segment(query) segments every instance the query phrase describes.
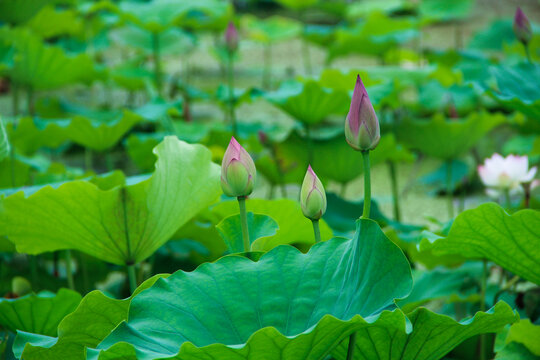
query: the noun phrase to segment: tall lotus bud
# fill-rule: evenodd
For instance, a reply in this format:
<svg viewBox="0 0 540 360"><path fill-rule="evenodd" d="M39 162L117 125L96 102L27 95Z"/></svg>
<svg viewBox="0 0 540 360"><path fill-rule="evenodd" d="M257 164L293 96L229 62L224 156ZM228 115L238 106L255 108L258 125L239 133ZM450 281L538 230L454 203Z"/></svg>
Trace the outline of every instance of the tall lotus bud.
<svg viewBox="0 0 540 360"><path fill-rule="evenodd" d="M532 35L531 25L528 19L521 9L522 8L518 7L515 14L513 26L514 33L519 41L527 45L531 39Z"/></svg>
<svg viewBox="0 0 540 360"><path fill-rule="evenodd" d="M230 53L234 53L237 50L238 46L238 32L233 22L231 20L228 24L225 34L225 44L227 49Z"/></svg>
<svg viewBox="0 0 540 360"><path fill-rule="evenodd" d="M228 196L233 197L246 196L250 194L253 190L256 174L256 169L253 160L246 150L232 137L223 158L221 170L221 184L223 192Z"/></svg>
<svg viewBox="0 0 540 360"><path fill-rule="evenodd" d="M380 138L380 131L378 119L373 107L369 99L366 89L361 80L358 74L353 94L349 112L346 119L345 128L345 134L348 144L356 150L364 151L373 150L379 142Z"/></svg>
<svg viewBox="0 0 540 360"><path fill-rule="evenodd" d="M321 182L309 164L302 186L300 197L301 206L304 216L312 220L319 220L324 214L326 210L327 204L326 196L324 188Z"/></svg>

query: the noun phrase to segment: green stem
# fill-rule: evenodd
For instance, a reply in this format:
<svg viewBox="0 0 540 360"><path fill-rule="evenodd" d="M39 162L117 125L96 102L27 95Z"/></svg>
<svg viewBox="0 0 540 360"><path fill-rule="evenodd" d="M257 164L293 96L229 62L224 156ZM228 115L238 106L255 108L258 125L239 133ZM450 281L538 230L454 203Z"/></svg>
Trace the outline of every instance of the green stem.
<svg viewBox="0 0 540 360"><path fill-rule="evenodd" d="M309 77L312 73L312 69L310 53L309 48L309 44L304 40L302 40L302 51L304 63L305 72Z"/></svg>
<svg viewBox="0 0 540 360"><path fill-rule="evenodd" d="M85 170L88 171L93 171L93 154L91 149L87 147L85 149L84 156Z"/></svg>
<svg viewBox="0 0 540 360"><path fill-rule="evenodd" d="M152 34L153 62L154 60L154 79L156 88L159 96L161 97L162 86L161 69L160 43L159 34L160 33L154 32Z"/></svg>
<svg viewBox="0 0 540 360"><path fill-rule="evenodd" d="M371 190L370 169L369 150L367 151L362 151L363 162L364 170L364 197L363 212L361 218L365 219L369 219L370 215L371 199Z"/></svg>
<svg viewBox="0 0 540 360"><path fill-rule="evenodd" d="M250 250L250 243L247 216L245 201L246 197L244 196L239 196L237 198L239 206L241 221L242 234L244 247L244 252L249 252Z"/></svg>
<svg viewBox="0 0 540 360"><path fill-rule="evenodd" d="M392 191L393 205L394 215L394 219L399 222L401 218L400 214L399 199L398 183L397 181L396 164L393 162L388 160L388 164L390 175Z"/></svg>
<svg viewBox="0 0 540 360"><path fill-rule="evenodd" d="M347 356L346 360L351 360L354 358L354 354L356 338L356 332L355 332L350 335L349 340L348 348L347 352Z"/></svg>
<svg viewBox="0 0 540 360"><path fill-rule="evenodd" d="M132 265L127 265L127 270L129 281L130 288L131 294L133 294L137 287L137 278L136 273L135 264L130 264Z"/></svg>
<svg viewBox="0 0 540 360"><path fill-rule="evenodd" d="M453 192L452 185L452 160L448 160L446 163L446 183L448 212L450 219L454 218Z"/></svg>
<svg viewBox="0 0 540 360"><path fill-rule="evenodd" d="M311 137L311 127L309 124L305 124L305 130L307 142L308 158L308 164L310 164L313 160L313 141Z"/></svg>
<svg viewBox="0 0 540 360"><path fill-rule="evenodd" d="M496 304L500 296L501 295L505 292L507 291L519 281L520 277L517 275L515 275L511 280L506 283L504 287L503 287L495 294L494 298L493 303Z"/></svg>
<svg viewBox="0 0 540 360"><path fill-rule="evenodd" d="M66 267L65 266L67 279L68 286L71 290L75 290L75 288L72 270L72 261L71 250L67 249L65 253L65 257Z"/></svg>
<svg viewBox="0 0 540 360"><path fill-rule="evenodd" d="M481 288L480 311L485 313L486 308L485 303L486 299L487 277L488 268L487 267L487 260L483 258L483 268L481 284ZM480 334L480 360L485 360L486 342L486 338L485 334Z"/></svg>
<svg viewBox="0 0 540 360"><path fill-rule="evenodd" d="M529 63L532 64L532 58L531 60L530 50L528 44L524 44L526 56Z"/></svg>
<svg viewBox="0 0 540 360"><path fill-rule="evenodd" d="M506 208L510 211L512 206L510 193L510 189L506 189L504 190L505 202Z"/></svg>
<svg viewBox="0 0 540 360"><path fill-rule="evenodd" d="M13 117L17 117L19 113L19 96L18 87L15 85L13 85L13 87L12 92L13 90L12 99L12 112Z"/></svg>
<svg viewBox="0 0 540 360"><path fill-rule="evenodd" d="M31 279L32 289L36 292L38 292L39 287L37 286L38 282L37 258L37 256L33 255L28 255L29 259L29 263L30 269Z"/></svg>
<svg viewBox="0 0 540 360"><path fill-rule="evenodd" d="M347 187L348 183L345 182L341 183L340 196L340 197L344 199L346 195L347 189Z"/></svg>
<svg viewBox="0 0 540 360"><path fill-rule="evenodd" d="M32 87L28 87L27 90L27 111L29 116L34 116L35 109L34 108L34 89L33 91Z"/></svg>
<svg viewBox="0 0 540 360"><path fill-rule="evenodd" d="M321 242L321 237L320 232L319 221L318 219L316 220L312 220L313 229L314 231L315 243L317 243Z"/></svg>
<svg viewBox="0 0 540 360"><path fill-rule="evenodd" d="M271 45L270 43L266 45L264 45L263 58L263 74L262 85L264 89L269 89L270 87L271 72L272 56L272 52Z"/></svg>
<svg viewBox="0 0 540 360"><path fill-rule="evenodd" d="M274 198L275 189L275 185L274 184L270 184L269 186L268 199L270 199L270 200Z"/></svg>
<svg viewBox="0 0 540 360"><path fill-rule="evenodd" d="M237 125L235 113L234 87L234 78L233 57L233 53L229 51L227 61L227 69L228 91L228 103L229 117L231 122L233 134L235 136L237 136Z"/></svg>
<svg viewBox="0 0 540 360"><path fill-rule="evenodd" d="M110 172L114 170L114 161L113 161L111 152L110 151L105 154L105 159L107 170L108 171Z"/></svg>

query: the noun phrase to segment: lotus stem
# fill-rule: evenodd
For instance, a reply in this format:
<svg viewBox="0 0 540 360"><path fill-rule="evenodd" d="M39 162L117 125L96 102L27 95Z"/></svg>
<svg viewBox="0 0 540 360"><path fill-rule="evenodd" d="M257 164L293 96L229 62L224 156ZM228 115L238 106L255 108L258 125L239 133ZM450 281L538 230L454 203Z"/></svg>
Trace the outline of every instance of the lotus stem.
<svg viewBox="0 0 540 360"><path fill-rule="evenodd" d="M485 313L486 308L485 303L486 299L487 277L488 273L487 260L483 258L483 267L481 283L481 288L480 311ZM485 357L486 345L486 338L485 334L480 334L480 360L485 360L486 356Z"/></svg>
<svg viewBox="0 0 540 360"><path fill-rule="evenodd" d="M264 44L263 59L264 64L263 66L263 70L262 87L265 89L269 89L270 87L271 72L272 58L272 51L271 44L269 43L265 45Z"/></svg>
<svg viewBox="0 0 540 360"><path fill-rule="evenodd" d="M531 60L530 50L528 44L524 44L526 56L529 63L532 64L532 58Z"/></svg>
<svg viewBox="0 0 540 360"><path fill-rule="evenodd" d="M244 248L244 252L249 252L250 250L249 228L248 227L247 215L245 201L246 197L244 196L239 196L237 198L239 206L241 222L242 234Z"/></svg>
<svg viewBox="0 0 540 360"><path fill-rule="evenodd" d="M450 219L454 218L453 192L452 185L452 160L448 160L446 163L446 182L447 200L448 212Z"/></svg>
<svg viewBox="0 0 540 360"><path fill-rule="evenodd" d="M85 170L88 171L92 171L93 169L93 154L91 149L87 147L86 146L84 154Z"/></svg>
<svg viewBox="0 0 540 360"><path fill-rule="evenodd" d="M347 352L347 356L346 360L353 360L354 356L355 345L356 339L356 332L355 332L350 335L349 340L348 348Z"/></svg>
<svg viewBox="0 0 540 360"><path fill-rule="evenodd" d="M156 88L159 96L161 97L162 86L161 71L160 45L159 33L155 32L152 32L152 46L153 50L154 72L154 79Z"/></svg>
<svg viewBox="0 0 540 360"><path fill-rule="evenodd" d="M136 273L135 264L129 264L131 265L127 265L127 270L131 294L133 294L137 287L137 277Z"/></svg>
<svg viewBox="0 0 540 360"><path fill-rule="evenodd" d="M371 187L370 172L370 168L369 151L362 151L363 162L364 168L364 197L363 212L361 218L364 219L370 219L371 195Z"/></svg>
<svg viewBox="0 0 540 360"><path fill-rule="evenodd" d="M344 199L346 195L347 187L348 183L344 182L342 183L341 184L340 193L340 197Z"/></svg>
<svg viewBox="0 0 540 360"><path fill-rule="evenodd" d="M518 275L515 275L511 280L506 283L504 287L503 287L495 294L493 302L495 305L499 299L500 295L501 295L508 290L518 282L520 278Z"/></svg>
<svg viewBox="0 0 540 360"><path fill-rule="evenodd" d="M310 56L309 45L306 40L302 39L302 51L304 63L304 66L306 75L310 76L312 73L311 57Z"/></svg>
<svg viewBox="0 0 540 360"><path fill-rule="evenodd" d="M393 206L394 214L394 220L399 222L401 219L399 201L399 195L397 177L396 169L396 165L393 161L388 161L388 165L390 176L392 191Z"/></svg>
<svg viewBox="0 0 540 360"><path fill-rule="evenodd" d="M510 195L510 191L509 189L505 189L504 192L505 202L506 208L510 211L512 207L511 197Z"/></svg>
<svg viewBox="0 0 540 360"><path fill-rule="evenodd" d="M228 52L227 63L227 69L228 91L228 104L229 116L232 126L233 136L237 137L237 125L235 113L234 87L234 75L233 58L233 54L230 52Z"/></svg>
<svg viewBox="0 0 540 360"><path fill-rule="evenodd" d="M309 124L305 124L305 130L307 143L308 157L308 164L312 163L313 159L313 142L311 136L311 127Z"/></svg>
<svg viewBox="0 0 540 360"><path fill-rule="evenodd" d="M316 220L312 220L313 229L314 231L315 243L317 243L321 242L321 237L320 232L319 221L318 219Z"/></svg>
<svg viewBox="0 0 540 360"><path fill-rule="evenodd" d="M34 116L35 111L34 104L34 91L32 87L28 87L27 90L27 112L29 116Z"/></svg>
<svg viewBox="0 0 540 360"><path fill-rule="evenodd" d="M65 267L68 286L71 290L75 290L75 288L72 270L72 260L71 251L72 250L68 249L65 252L65 259L66 265Z"/></svg>

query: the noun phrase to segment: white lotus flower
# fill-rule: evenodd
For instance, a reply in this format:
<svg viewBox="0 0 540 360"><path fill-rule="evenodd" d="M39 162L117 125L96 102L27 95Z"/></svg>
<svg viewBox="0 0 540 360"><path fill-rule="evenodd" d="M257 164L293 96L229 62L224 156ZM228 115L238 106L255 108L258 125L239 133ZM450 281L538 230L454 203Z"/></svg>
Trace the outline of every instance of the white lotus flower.
<svg viewBox="0 0 540 360"><path fill-rule="evenodd" d="M529 168L528 156L522 156L510 155L505 158L496 153L490 158L486 159L483 165L478 166L478 172L482 181L487 188L488 195L496 197L499 196L501 191L509 191L515 193L521 191L521 183L528 183L532 181L537 171L536 167Z"/></svg>

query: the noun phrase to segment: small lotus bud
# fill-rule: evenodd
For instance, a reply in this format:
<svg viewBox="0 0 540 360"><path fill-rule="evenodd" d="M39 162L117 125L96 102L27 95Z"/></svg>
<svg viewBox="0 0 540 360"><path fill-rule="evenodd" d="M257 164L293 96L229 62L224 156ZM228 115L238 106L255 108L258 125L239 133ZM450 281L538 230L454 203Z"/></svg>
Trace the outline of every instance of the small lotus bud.
<svg viewBox="0 0 540 360"><path fill-rule="evenodd" d="M269 138L267 134L264 131L260 130L259 130L257 134L258 136L259 141L263 146L267 146L269 143Z"/></svg>
<svg viewBox="0 0 540 360"><path fill-rule="evenodd" d="M380 131L378 119L373 107L369 99L366 89L361 80L358 74L357 79L353 94L349 112L346 119L345 126L345 134L348 144L356 150L365 151L374 149L380 141Z"/></svg>
<svg viewBox="0 0 540 360"><path fill-rule="evenodd" d="M324 188L321 182L309 164L302 186L300 197L301 206L304 216L312 220L319 220L324 214L326 210L327 204L326 196Z"/></svg>
<svg viewBox="0 0 540 360"><path fill-rule="evenodd" d="M529 43L531 39L532 35L531 25L528 19L521 9L522 8L518 7L515 14L513 26L514 33L519 41L525 44Z"/></svg>
<svg viewBox="0 0 540 360"><path fill-rule="evenodd" d="M225 44L227 49L230 53L234 53L237 50L238 46L238 32L233 22L231 20L228 25L225 34Z"/></svg>
<svg viewBox="0 0 540 360"><path fill-rule="evenodd" d="M29 294L32 290L32 288L30 282L26 279L23 277L17 276L12 279L12 292L18 296L19 297Z"/></svg>
<svg viewBox="0 0 540 360"><path fill-rule="evenodd" d="M253 160L246 150L232 137L223 158L221 170L221 184L223 192L228 196L233 197L246 196L252 193L256 175L256 169Z"/></svg>

